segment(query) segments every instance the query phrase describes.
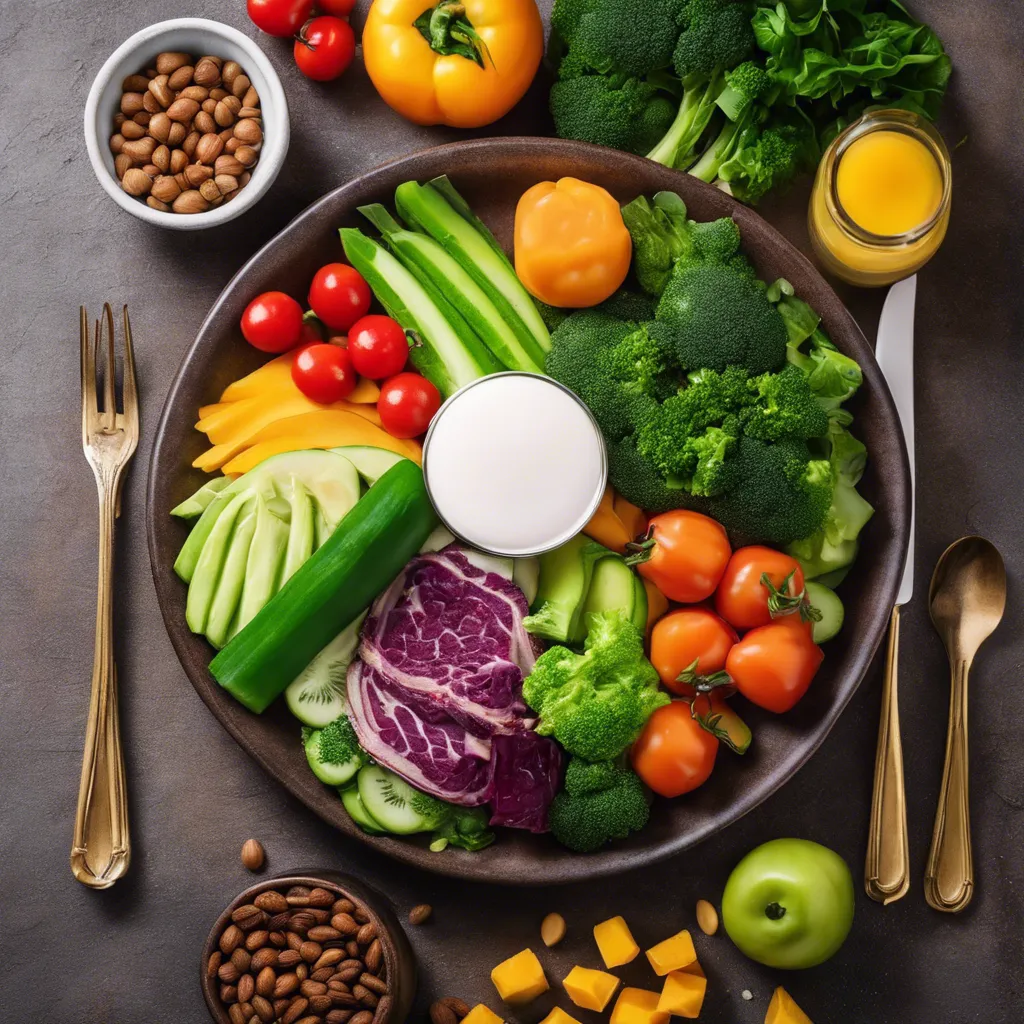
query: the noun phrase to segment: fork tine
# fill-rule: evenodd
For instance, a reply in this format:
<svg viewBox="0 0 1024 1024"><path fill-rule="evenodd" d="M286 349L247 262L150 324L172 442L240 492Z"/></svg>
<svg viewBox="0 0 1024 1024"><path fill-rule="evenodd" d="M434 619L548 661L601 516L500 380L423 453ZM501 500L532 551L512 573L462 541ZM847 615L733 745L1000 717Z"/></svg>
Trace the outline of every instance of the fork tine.
<svg viewBox="0 0 1024 1024"><path fill-rule="evenodd" d="M128 307L124 304L123 311L123 321L125 350L123 364L123 376L122 393L125 421L128 429L137 432L138 426L138 400L136 384L133 342Z"/></svg>
<svg viewBox="0 0 1024 1024"><path fill-rule="evenodd" d="M104 391L103 430L112 432L116 426L116 415L117 411L115 393L116 368L114 346L114 327L112 310L109 303L105 303L103 311L104 324L106 331L106 365L104 371ZM97 346L102 342L97 337Z"/></svg>
<svg viewBox="0 0 1024 1024"><path fill-rule="evenodd" d="M96 382L93 350L90 337L88 317L86 309L83 305L80 309L81 386L82 400L82 421L83 443L87 442L93 421L97 413L96 400Z"/></svg>

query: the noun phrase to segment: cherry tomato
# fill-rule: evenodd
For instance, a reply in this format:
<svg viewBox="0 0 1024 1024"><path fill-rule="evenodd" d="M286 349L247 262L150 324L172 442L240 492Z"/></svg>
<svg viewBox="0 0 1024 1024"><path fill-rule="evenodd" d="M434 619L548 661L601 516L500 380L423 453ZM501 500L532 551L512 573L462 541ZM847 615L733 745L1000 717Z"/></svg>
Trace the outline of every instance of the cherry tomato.
<svg viewBox="0 0 1024 1024"><path fill-rule="evenodd" d="M324 14L346 18L350 15L356 4L356 0L318 0L317 6Z"/></svg>
<svg viewBox="0 0 1024 1024"><path fill-rule="evenodd" d="M247 8L250 19L263 31L273 36L288 37L295 35L311 16L315 0L247 0Z"/></svg>
<svg viewBox="0 0 1024 1024"><path fill-rule="evenodd" d="M297 301L287 294L277 291L261 293L248 306L242 316L240 324L242 333L246 340L256 348L269 353L283 353L295 347L301 340L303 328L303 309Z"/></svg>
<svg viewBox="0 0 1024 1024"><path fill-rule="evenodd" d="M409 344L404 330L397 322L388 316L371 314L363 317L352 326L348 335L348 348L355 367L360 375L375 380L380 380L399 374L405 367L409 351Z"/></svg>
<svg viewBox="0 0 1024 1024"><path fill-rule="evenodd" d="M805 601L803 573L796 559L782 552L764 546L748 546L735 551L730 559L715 595L715 603L718 613L735 628L745 630L768 624L774 619L788 613L800 614L800 605ZM764 574L769 576L771 588L761 581ZM779 592L777 598L768 604L773 591Z"/></svg>
<svg viewBox="0 0 1024 1024"><path fill-rule="evenodd" d="M822 650L812 640L810 623L802 621L798 615L787 615L781 619L750 631L729 651L725 667L740 693L753 703L773 712L782 713L791 709L805 694L824 657Z"/></svg>
<svg viewBox="0 0 1024 1024"><path fill-rule="evenodd" d="M430 381L416 373L404 372L389 379L382 387L377 407L384 429L393 436L406 439L416 437L425 432L431 420L440 407L441 399L438 390Z"/></svg>
<svg viewBox="0 0 1024 1024"><path fill-rule="evenodd" d="M665 797L675 797L691 791L703 784L711 774L720 741L695 720L690 706L684 701L674 701L655 711L648 720L641 735L632 748L631 757L633 768L643 781L656 793Z"/></svg>
<svg viewBox="0 0 1024 1024"><path fill-rule="evenodd" d="M676 510L650 519L648 538L643 544L645 550L637 556L635 563L640 574L653 583L671 600L681 603L695 603L705 600L715 591L729 561L731 549L725 530L718 522L704 515L686 510Z"/></svg>
<svg viewBox="0 0 1024 1024"><path fill-rule="evenodd" d="M721 618L705 607L692 607L671 611L656 623L651 635L651 661L665 686L674 692L683 695L693 695L693 689L678 677L689 671L705 676L721 671L724 667L729 650L739 640L736 632Z"/></svg>
<svg viewBox="0 0 1024 1024"><path fill-rule="evenodd" d="M332 16L319 16L308 23L294 45L294 58L302 73L314 81L330 81L340 76L350 65L355 53L355 39L353 31L347 20Z"/></svg>
<svg viewBox="0 0 1024 1024"><path fill-rule="evenodd" d="M309 303L317 317L332 331L347 332L350 327L368 312L372 298L370 288L359 272L347 264L333 263L321 267L313 277L308 296Z"/></svg>
<svg viewBox="0 0 1024 1024"><path fill-rule="evenodd" d="M293 381L306 397L313 401L326 405L346 398L355 388L358 379L347 349L332 344L314 343L299 350L292 364L291 373Z"/></svg>

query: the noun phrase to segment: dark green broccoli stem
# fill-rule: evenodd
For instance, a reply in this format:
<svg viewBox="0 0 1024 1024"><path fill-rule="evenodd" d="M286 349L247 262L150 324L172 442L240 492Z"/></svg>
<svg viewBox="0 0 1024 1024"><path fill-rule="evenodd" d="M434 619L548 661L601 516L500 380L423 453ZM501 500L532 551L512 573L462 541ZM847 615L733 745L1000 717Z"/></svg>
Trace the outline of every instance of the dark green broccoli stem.
<svg viewBox="0 0 1024 1024"><path fill-rule="evenodd" d="M716 110L715 101L722 87L723 78L717 74L710 82L684 80L684 91L682 100L675 118L667 133L647 155L649 159L675 169L685 170L697 156L697 146Z"/></svg>

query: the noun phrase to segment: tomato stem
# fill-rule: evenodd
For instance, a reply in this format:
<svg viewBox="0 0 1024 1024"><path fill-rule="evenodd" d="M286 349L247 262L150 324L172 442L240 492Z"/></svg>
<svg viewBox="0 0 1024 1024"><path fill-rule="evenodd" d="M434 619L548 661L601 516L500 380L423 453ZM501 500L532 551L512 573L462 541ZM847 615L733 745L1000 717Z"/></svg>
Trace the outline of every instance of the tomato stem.
<svg viewBox="0 0 1024 1024"><path fill-rule="evenodd" d="M782 919L786 913L786 908L776 902L772 902L765 907L765 915L771 920L777 921Z"/></svg>
<svg viewBox="0 0 1024 1024"><path fill-rule="evenodd" d="M768 607L772 620L797 611L803 621L818 621L821 617L820 610L812 607L806 595L806 590L802 589L798 594L790 594L790 589L797 570L793 569L783 580L781 588L777 588L767 572L762 573L760 582L768 591Z"/></svg>
<svg viewBox="0 0 1024 1024"><path fill-rule="evenodd" d="M625 558L626 565L633 566L642 564L650 560L653 555L656 542L654 535L654 527L651 526L641 541L629 541L625 546L627 552L633 552Z"/></svg>

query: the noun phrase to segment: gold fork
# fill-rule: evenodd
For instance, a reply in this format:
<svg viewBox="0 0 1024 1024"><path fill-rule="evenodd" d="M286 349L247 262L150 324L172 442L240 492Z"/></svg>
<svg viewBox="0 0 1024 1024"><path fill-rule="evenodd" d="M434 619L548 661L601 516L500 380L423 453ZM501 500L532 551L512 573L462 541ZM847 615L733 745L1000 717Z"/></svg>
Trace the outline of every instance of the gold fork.
<svg viewBox="0 0 1024 1024"><path fill-rule="evenodd" d="M85 306L80 311L83 449L97 481L99 504L99 560L95 644L90 704L71 858L71 870L78 881L97 890L109 887L126 873L131 859L124 761L119 728L116 669L113 652L113 576L115 519L120 515L120 494L124 471L136 448L139 435L138 403L131 331L127 306L123 308L124 349L122 383L123 412L118 412L115 397L114 317L110 304L104 304L103 317L96 321L94 341L90 340L89 325ZM97 390L97 364L105 355L102 411L99 406Z"/></svg>

